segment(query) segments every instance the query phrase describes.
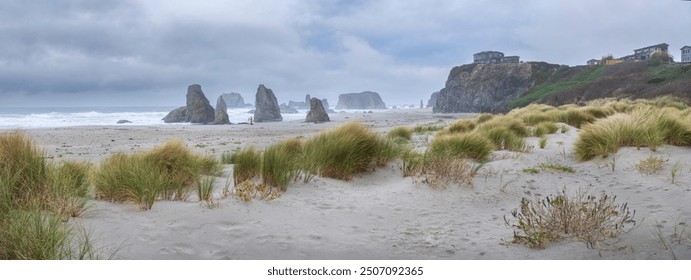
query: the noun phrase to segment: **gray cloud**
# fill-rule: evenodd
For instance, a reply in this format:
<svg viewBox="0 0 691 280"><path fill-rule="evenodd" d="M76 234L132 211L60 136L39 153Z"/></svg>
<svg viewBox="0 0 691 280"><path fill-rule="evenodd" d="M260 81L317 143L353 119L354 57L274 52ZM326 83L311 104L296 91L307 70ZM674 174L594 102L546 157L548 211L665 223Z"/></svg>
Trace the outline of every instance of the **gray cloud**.
<svg viewBox="0 0 691 280"><path fill-rule="evenodd" d="M258 84L264 83L278 94L279 101L300 100L306 94L334 99L340 93L372 90L380 92L385 100L413 104L442 87L451 67L470 62L473 53L485 50L496 50L519 56L524 60L535 60L574 65L609 53L619 56L627 55L635 48L663 42L670 44L673 52L691 43L687 28L691 25L691 4L683 1L622 0L606 1L587 0L575 2L541 0L531 1L396 1L392 0L372 1L126 1L4 1L0 14L0 96L5 101L0 106L25 104L40 99L48 104L77 102L101 105L134 103L139 104L182 104L187 84L200 83L208 96L237 90L251 100Z"/></svg>

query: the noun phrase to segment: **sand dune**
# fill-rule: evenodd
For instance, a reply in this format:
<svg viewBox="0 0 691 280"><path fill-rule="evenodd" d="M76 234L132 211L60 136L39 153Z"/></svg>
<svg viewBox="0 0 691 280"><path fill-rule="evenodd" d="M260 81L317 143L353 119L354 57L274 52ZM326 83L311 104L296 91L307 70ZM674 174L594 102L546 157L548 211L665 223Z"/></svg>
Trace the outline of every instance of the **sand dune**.
<svg viewBox="0 0 691 280"><path fill-rule="evenodd" d="M348 182L318 177L308 183L294 182L277 200L244 202L231 197L218 200L218 207L210 209L193 198L186 202L158 201L150 211L142 211L132 204L118 204L92 200L85 215L70 221L91 230L97 246L104 247L104 252L114 252L115 259L669 259L673 257L691 259L690 229L683 232L691 218L691 147L663 146L653 153L647 149L623 148L616 154L616 167L613 172L606 159L577 163L570 152L579 130L571 126L567 133L549 135L546 149L537 148L538 138L527 138L528 144L536 147L530 153L495 152L492 160L482 167L472 186L450 185L443 189L435 189L401 176L400 162L391 162L386 166L358 176ZM455 118L474 115L436 115L425 109L370 113L333 114L331 123L313 124L298 122L263 123L254 125L212 126L190 125L79 127L31 130L26 133L55 160L76 160L97 163L115 152L130 152L147 150L170 139L180 139L196 152L219 155L223 152L250 145L262 148L283 139L309 136L321 130L357 119L381 134L398 125L412 126L433 122L448 124ZM571 193L580 190L595 193L603 191L617 196L617 202L628 204L635 212L636 228L597 249L589 249L582 241L566 240L548 245L546 249L533 249L512 242L513 230L505 225L504 219L518 206L522 197L543 197L558 193L564 189ZM661 156L668 161L663 170L648 176L640 174L632 165L650 155ZM556 163L574 167L575 173L541 172L529 175L521 170L542 163ZM418 149L424 149L432 135L416 134L412 144ZM682 167L675 184L671 184L670 167L679 160ZM221 190L228 177L218 177L217 192ZM657 228L668 243L666 249L657 237ZM224 174L232 174L232 166L226 165Z"/></svg>

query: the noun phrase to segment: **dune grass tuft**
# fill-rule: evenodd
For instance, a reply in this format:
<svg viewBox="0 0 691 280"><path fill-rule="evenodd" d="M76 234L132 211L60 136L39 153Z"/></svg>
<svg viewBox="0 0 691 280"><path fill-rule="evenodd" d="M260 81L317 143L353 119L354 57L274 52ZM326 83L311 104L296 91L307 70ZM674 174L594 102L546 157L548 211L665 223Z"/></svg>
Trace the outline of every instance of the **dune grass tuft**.
<svg viewBox="0 0 691 280"><path fill-rule="evenodd" d="M303 153L302 144L298 139L293 139L277 143L269 147L264 151L261 169L262 180L267 186L277 187L282 191L286 191L288 184L293 180L298 178L302 169L302 155Z"/></svg>
<svg viewBox="0 0 691 280"><path fill-rule="evenodd" d="M225 164L234 164L233 170L234 184L238 185L243 182L258 176L261 174L261 168L262 160L261 153L252 146L250 146L240 150L236 151L227 157L229 159L224 161Z"/></svg>
<svg viewBox="0 0 691 280"><path fill-rule="evenodd" d="M448 135L439 137L435 137L428 149L428 153L433 157L438 158L467 158L476 160L482 162L488 159L493 150L493 143L486 137L477 133L467 133L469 134Z"/></svg>
<svg viewBox="0 0 691 280"><path fill-rule="evenodd" d="M86 198L89 194L86 182L87 165L66 162L61 164L47 163L41 150L37 148L29 138L18 132L9 133L0 133L0 259L68 259L79 258L84 255L96 257L88 240L83 241L75 240L76 235L72 227L64 222L71 217L80 215L84 211Z"/></svg>
<svg viewBox="0 0 691 280"><path fill-rule="evenodd" d="M472 120L466 119L460 119L451 124L449 128L448 129L449 132L454 133L463 133L468 132L474 129L475 128L475 124Z"/></svg>
<svg viewBox="0 0 691 280"><path fill-rule="evenodd" d="M654 152L662 144L685 146L691 145L691 122L680 115L680 111L650 107L641 107L624 113L619 113L586 126L582 129L574 146L574 153L578 161L585 161L597 157L606 157L609 153L614 153L621 147L647 147Z"/></svg>
<svg viewBox="0 0 691 280"><path fill-rule="evenodd" d="M215 159L194 154L179 141L170 141L147 152L130 155L120 153L112 156L104 161L94 173L93 178L97 198L117 202L132 201L138 204L141 209L146 210L150 209L156 199L178 200L185 200L189 197L189 193L196 180L201 174L217 176L221 166Z"/></svg>
<svg viewBox="0 0 691 280"><path fill-rule="evenodd" d="M323 132L304 142L305 160L305 169L312 174L338 179L346 180L350 180L355 174L367 171L372 166L392 159L397 156L397 152L392 142L383 140L375 133L358 122L351 122Z"/></svg>
<svg viewBox="0 0 691 280"><path fill-rule="evenodd" d="M412 130L408 128L403 126L400 126L393 129L387 133L387 137L392 139L399 140L408 141L412 139L412 135L413 131Z"/></svg>

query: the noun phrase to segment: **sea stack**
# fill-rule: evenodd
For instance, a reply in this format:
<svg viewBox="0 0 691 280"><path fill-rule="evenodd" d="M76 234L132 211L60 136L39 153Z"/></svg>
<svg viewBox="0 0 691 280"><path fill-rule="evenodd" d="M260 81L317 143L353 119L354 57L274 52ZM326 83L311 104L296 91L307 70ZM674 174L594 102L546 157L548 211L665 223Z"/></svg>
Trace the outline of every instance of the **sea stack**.
<svg viewBox="0 0 691 280"><path fill-rule="evenodd" d="M187 109L189 113L189 118L191 123L212 123L215 117L214 110L205 96L201 89L201 86L197 84L189 85L186 97L187 101Z"/></svg>
<svg viewBox="0 0 691 280"><path fill-rule="evenodd" d="M306 118L305 122L314 122L316 123L327 122L331 121L322 103L322 101L316 98L311 98L310 101L310 110Z"/></svg>
<svg viewBox="0 0 691 280"><path fill-rule="evenodd" d="M255 103L254 122L265 122L282 121L282 118L279 105L275 96L271 89L266 88L262 83L258 88L256 94Z"/></svg>
<svg viewBox="0 0 691 280"><path fill-rule="evenodd" d="M230 124L229 117L227 113L227 107L223 97L223 95L221 95L217 100L217 102L215 110L215 115L214 124Z"/></svg>
<svg viewBox="0 0 691 280"><path fill-rule="evenodd" d="M186 105L173 110L162 119L166 123L190 122L193 123L212 123L215 117L214 110L205 96L201 89L201 85L195 84L188 86L186 98Z"/></svg>
<svg viewBox="0 0 691 280"><path fill-rule="evenodd" d="M335 108L338 109L386 109L385 105L378 93L369 91L358 93L353 93L343 94L339 95L339 99L337 104Z"/></svg>

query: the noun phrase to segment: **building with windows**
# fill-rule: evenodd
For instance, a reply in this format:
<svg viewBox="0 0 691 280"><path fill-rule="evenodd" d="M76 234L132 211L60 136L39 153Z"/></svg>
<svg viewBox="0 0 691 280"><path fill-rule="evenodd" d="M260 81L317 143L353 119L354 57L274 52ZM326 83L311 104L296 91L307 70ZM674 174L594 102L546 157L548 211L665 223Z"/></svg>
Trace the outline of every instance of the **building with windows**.
<svg viewBox="0 0 691 280"><path fill-rule="evenodd" d="M645 61L650 60L652 54L656 52L662 52L667 53L669 45L665 43L655 45L642 48L634 50L634 54L627 56L621 58L621 60L628 61Z"/></svg>
<svg viewBox="0 0 691 280"><path fill-rule="evenodd" d="M691 63L691 46L685 46L681 48L681 62L684 63Z"/></svg>
<svg viewBox="0 0 691 280"><path fill-rule="evenodd" d="M505 63L519 63L520 61L519 56L504 56L503 52L493 51L482 51L484 52L477 53L473 55L473 59L474 63L479 64Z"/></svg>

